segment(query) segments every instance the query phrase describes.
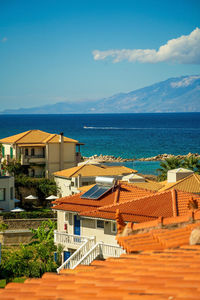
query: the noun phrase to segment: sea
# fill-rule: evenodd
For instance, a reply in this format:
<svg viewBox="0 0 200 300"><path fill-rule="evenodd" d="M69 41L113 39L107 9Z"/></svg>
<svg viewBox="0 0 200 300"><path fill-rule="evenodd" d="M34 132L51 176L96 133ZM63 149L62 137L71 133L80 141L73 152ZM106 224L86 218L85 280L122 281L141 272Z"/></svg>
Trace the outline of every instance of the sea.
<svg viewBox="0 0 200 300"><path fill-rule="evenodd" d="M52 133L58 133L63 132L65 136L75 139L84 144L81 148L82 155L88 157L95 154L100 155L113 155L117 157L138 159L144 157L151 157L156 155L165 153L174 155L192 153L200 153L200 113L146 113L144 114L139 113L135 114L83 114L21 115L0 115L0 138L2 138L32 129L38 129ZM159 168L159 162L147 162L136 161L132 162L126 162L122 164L134 169L138 170L139 173L148 174L157 174L157 168Z"/></svg>

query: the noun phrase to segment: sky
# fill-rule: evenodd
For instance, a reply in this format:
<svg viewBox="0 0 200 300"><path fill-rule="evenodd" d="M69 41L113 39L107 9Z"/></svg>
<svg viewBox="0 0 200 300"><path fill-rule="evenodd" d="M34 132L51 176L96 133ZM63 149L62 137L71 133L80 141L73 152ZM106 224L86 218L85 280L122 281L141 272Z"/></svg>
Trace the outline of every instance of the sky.
<svg viewBox="0 0 200 300"><path fill-rule="evenodd" d="M0 110L27 107L33 107L65 101L77 102L79 101L99 99L123 92L129 92L172 77L177 77L185 75L200 75L200 0L169 0L165 1L157 0L100 0L70 0L27 0L0 0Z"/></svg>

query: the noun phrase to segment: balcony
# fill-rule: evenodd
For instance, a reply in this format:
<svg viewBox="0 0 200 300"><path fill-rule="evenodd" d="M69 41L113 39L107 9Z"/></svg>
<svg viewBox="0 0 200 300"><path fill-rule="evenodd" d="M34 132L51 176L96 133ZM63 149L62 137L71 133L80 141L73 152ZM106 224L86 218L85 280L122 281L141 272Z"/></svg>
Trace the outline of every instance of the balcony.
<svg viewBox="0 0 200 300"><path fill-rule="evenodd" d="M72 235L65 233L59 232L55 230L54 233L54 243L56 244L60 244L67 247L72 248L77 248L81 246L84 242L88 240L88 237L85 237L76 235Z"/></svg>
<svg viewBox="0 0 200 300"><path fill-rule="evenodd" d="M24 165L28 165L32 163L37 164L44 164L45 162L45 155L27 155L21 154L21 164Z"/></svg>

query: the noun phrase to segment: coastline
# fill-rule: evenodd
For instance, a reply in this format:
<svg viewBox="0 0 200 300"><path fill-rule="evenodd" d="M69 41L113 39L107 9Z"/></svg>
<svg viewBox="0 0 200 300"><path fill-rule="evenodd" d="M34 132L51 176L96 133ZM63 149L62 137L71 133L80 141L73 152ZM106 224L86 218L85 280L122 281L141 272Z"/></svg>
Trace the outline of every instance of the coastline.
<svg viewBox="0 0 200 300"><path fill-rule="evenodd" d="M200 159L200 154L196 153L189 153L185 155L179 155L165 154L159 154L155 156L151 157L146 157L135 159L137 158L128 158L116 157L112 155L104 155L100 154L99 156L95 154L95 155L88 157L83 157L85 163L85 161L87 161L91 163L97 163L116 162L125 162L144 161L163 161L169 158L174 157L179 159L183 159L187 157L194 156Z"/></svg>

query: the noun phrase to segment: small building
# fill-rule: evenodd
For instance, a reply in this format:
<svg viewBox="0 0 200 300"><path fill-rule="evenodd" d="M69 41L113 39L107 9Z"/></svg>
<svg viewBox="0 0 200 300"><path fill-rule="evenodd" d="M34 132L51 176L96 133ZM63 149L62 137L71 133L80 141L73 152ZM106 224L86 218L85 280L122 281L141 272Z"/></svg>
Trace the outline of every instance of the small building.
<svg viewBox="0 0 200 300"><path fill-rule="evenodd" d="M79 188L85 186L89 185L94 184L97 176L101 176L110 177L114 178L118 180L122 179L122 177L126 175L130 175L136 173L137 171L127 167L123 166L111 166L100 164L97 165L93 164L86 163L78 166L60 171L54 173L54 178L56 183L59 188L61 198L62 197L72 195L80 192Z"/></svg>
<svg viewBox="0 0 200 300"><path fill-rule="evenodd" d="M178 169L169 170L167 173L167 182L169 183L173 183L178 181L194 173L194 171L188 169L182 168L176 168Z"/></svg>
<svg viewBox="0 0 200 300"><path fill-rule="evenodd" d="M15 208L15 194L14 181L14 177L10 176L0 176L0 208L4 210L2 211L9 211Z"/></svg>
<svg viewBox="0 0 200 300"><path fill-rule="evenodd" d="M28 167L29 176L36 177L52 177L52 173L66 168L70 168L76 166L81 159L80 150L80 144L78 141L64 136L63 133L59 134L53 134L49 133L39 130L31 130L1 139L0 142L2 145L2 157L3 155L2 163L5 159L8 162L14 159L21 162L21 165ZM78 151L76 150L76 146L79 147Z"/></svg>

